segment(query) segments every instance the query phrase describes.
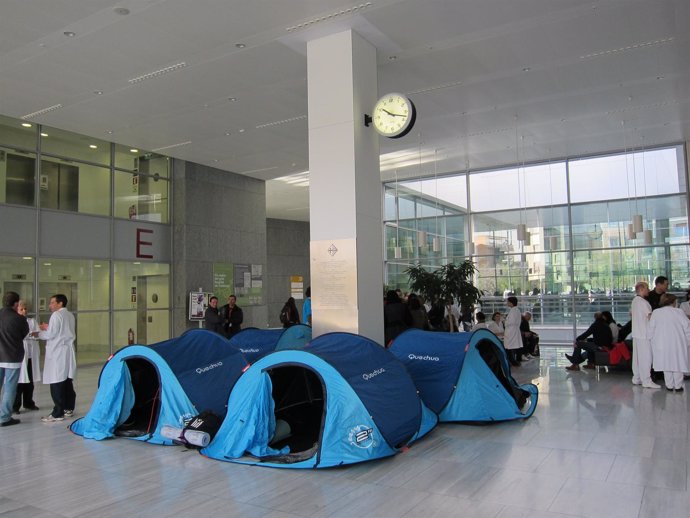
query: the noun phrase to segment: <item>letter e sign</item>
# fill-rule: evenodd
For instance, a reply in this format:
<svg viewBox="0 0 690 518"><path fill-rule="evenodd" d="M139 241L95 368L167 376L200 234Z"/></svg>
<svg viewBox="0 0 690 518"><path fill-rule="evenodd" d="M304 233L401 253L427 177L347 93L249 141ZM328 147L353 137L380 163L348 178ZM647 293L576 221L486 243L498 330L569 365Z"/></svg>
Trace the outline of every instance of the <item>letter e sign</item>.
<svg viewBox="0 0 690 518"><path fill-rule="evenodd" d="M153 230L140 228L136 228L136 258L153 259L154 255L143 253L142 248L145 246L150 246L153 244L152 241L145 241L141 238L143 234L153 234Z"/></svg>

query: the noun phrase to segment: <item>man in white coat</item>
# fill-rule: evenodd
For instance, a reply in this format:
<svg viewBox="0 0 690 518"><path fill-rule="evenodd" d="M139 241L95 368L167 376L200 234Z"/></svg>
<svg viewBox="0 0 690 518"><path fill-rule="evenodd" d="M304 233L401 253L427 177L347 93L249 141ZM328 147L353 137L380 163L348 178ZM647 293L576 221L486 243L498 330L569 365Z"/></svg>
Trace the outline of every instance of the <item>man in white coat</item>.
<svg viewBox="0 0 690 518"><path fill-rule="evenodd" d="M46 350L43 377L43 384L49 384L54 407L50 414L42 418L42 422L52 422L64 420L65 416L72 417L76 398L72 382L76 372L76 361L74 348L75 330L75 318L66 308L68 300L64 294L56 294L51 298L49 307L52 313L48 324L41 324L41 333L36 333L40 339L46 340Z"/></svg>
<svg viewBox="0 0 690 518"><path fill-rule="evenodd" d="M690 343L690 322L683 311L676 307L677 299L673 294L663 293L660 299L660 307L652 313L649 324L648 332L651 342L653 357L653 364L655 371L663 371L667 390L682 392L684 375L690 368L688 360L688 343Z"/></svg>
<svg viewBox="0 0 690 518"><path fill-rule="evenodd" d="M631 313L633 346L632 368L633 372L632 383L636 385L641 385L646 388L658 389L660 386L652 381L651 377L652 357L652 352L650 340L648 334L649 319L652 313L652 308L646 298L649 293L649 286L647 282L641 281L635 285L635 291L636 295L633 299L630 312Z"/></svg>

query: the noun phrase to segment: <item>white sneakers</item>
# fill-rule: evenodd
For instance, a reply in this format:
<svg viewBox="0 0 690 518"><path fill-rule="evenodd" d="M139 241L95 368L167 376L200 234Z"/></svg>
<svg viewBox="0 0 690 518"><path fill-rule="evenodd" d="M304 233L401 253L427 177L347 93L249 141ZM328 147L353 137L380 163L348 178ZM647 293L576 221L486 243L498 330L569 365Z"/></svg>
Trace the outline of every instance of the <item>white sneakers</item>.
<svg viewBox="0 0 690 518"><path fill-rule="evenodd" d="M55 417L50 414L48 415L41 418L42 423L43 422L54 422L63 421L64 419L64 417Z"/></svg>
<svg viewBox="0 0 690 518"><path fill-rule="evenodd" d="M653 382L654 381L650 381L648 382L642 383L643 388L656 389L660 389L661 387L660 385Z"/></svg>

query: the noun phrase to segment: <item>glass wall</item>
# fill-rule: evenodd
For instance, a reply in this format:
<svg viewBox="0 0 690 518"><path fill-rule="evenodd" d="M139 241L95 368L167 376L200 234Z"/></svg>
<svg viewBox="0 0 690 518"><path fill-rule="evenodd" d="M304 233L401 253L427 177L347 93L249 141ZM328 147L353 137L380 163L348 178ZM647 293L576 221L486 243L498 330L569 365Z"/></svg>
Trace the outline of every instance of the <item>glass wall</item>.
<svg viewBox="0 0 690 518"><path fill-rule="evenodd" d="M40 209L163 223L169 223L170 159L161 155L45 126L0 116L0 203ZM63 293L68 299L68 309L75 314L77 363L102 363L112 352L127 344L133 333L135 343L148 344L170 338L170 264L127 262L87 258L0 255L0 294L10 290L17 291L28 303L31 315L44 323L50 319L49 302L52 295ZM28 243L30 249L39 250L38 244ZM4 251L0 239L0 254Z"/></svg>
<svg viewBox="0 0 690 518"><path fill-rule="evenodd" d="M667 275L674 291L690 288L690 271L685 159L685 147L678 145L656 149L574 159L446 176L438 179L425 179L385 184L386 283L392 287L407 287L405 269L418 261L429 267L467 259L470 241L474 246L472 257L479 271L475 284L484 292L482 309L505 311L504 300L511 292L519 297L521 310L532 310L536 325L574 330L587 328L596 311L609 310L620 323L626 323L635 281L642 280L652 281L656 275ZM628 227L635 215L642 215L644 231L629 235ZM429 252L430 236L440 236L443 247L440 253ZM518 232L524 224L529 238L518 239ZM429 241L420 244L420 236Z"/></svg>

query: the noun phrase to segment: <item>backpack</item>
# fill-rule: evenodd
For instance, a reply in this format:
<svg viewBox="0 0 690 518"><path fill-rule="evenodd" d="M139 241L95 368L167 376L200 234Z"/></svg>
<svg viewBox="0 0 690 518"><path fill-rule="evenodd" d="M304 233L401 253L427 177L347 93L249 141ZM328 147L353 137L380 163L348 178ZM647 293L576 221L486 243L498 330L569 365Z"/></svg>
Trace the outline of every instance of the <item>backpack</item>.
<svg viewBox="0 0 690 518"><path fill-rule="evenodd" d="M190 449L200 449L203 444L198 444L189 437L184 434L208 434L208 438L203 446L212 440L222 423L221 417L209 410L205 410L191 419L183 429L180 438L180 442L186 447Z"/></svg>
<svg viewBox="0 0 690 518"><path fill-rule="evenodd" d="M287 307L284 307L281 312L279 317L280 321L283 325L287 325L289 322L289 312Z"/></svg>

